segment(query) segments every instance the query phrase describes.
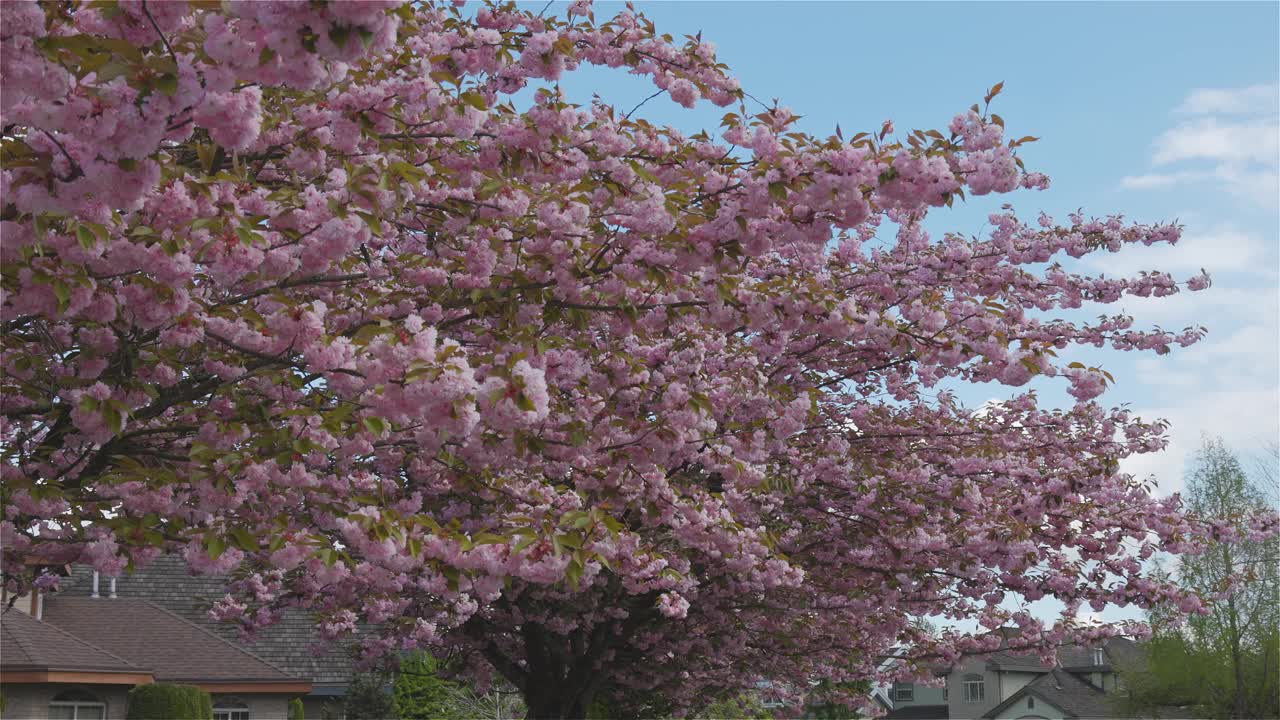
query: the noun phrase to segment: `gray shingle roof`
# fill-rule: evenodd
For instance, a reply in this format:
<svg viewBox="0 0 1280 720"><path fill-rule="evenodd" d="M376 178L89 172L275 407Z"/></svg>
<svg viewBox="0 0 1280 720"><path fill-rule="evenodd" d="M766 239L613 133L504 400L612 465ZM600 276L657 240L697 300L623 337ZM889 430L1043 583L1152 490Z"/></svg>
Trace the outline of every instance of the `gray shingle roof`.
<svg viewBox="0 0 1280 720"><path fill-rule="evenodd" d="M152 668L156 679L163 682L291 682L299 680L244 649L146 600L63 597L54 596L45 600L44 622L97 647L110 648L113 653L133 664Z"/></svg>
<svg viewBox="0 0 1280 720"><path fill-rule="evenodd" d="M18 610L6 609L0 616L0 668L7 672L28 671L97 672L124 673L148 673L150 670L85 641L50 623L39 621Z"/></svg>
<svg viewBox="0 0 1280 720"><path fill-rule="evenodd" d="M1055 668L1023 687L982 717L994 718L1008 708L1023 701L1029 694L1051 704L1063 711L1068 718L1094 719L1108 719L1116 717L1116 711L1105 693L1064 670Z"/></svg>
<svg viewBox="0 0 1280 720"><path fill-rule="evenodd" d="M945 705L913 705L893 709L884 716L885 720L947 720L949 716L949 707Z"/></svg>
<svg viewBox="0 0 1280 720"><path fill-rule="evenodd" d="M352 657L337 645L324 654L314 655L311 648L317 644L318 636L313 621L307 613L297 610L287 610L276 624L260 632L253 643L241 643L233 626L214 621L207 616L208 604L226 594L227 578L216 576L193 576L188 573L184 559L177 556L160 556L144 567L117 579L118 598L148 600L234 644L240 645L257 656L295 677L308 679L315 685L347 685L355 671ZM86 566L75 566L70 577L63 583L59 595L86 597L90 595L92 569ZM102 579L100 594L107 595L107 579Z"/></svg>

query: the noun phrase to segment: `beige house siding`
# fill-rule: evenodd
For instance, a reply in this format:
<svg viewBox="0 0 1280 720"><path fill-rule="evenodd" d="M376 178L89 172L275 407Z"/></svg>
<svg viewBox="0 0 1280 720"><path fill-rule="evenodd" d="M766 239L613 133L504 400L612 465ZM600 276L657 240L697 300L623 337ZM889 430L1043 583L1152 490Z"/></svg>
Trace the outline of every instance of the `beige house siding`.
<svg viewBox="0 0 1280 720"><path fill-rule="evenodd" d="M107 720L124 720L127 712L127 695L132 686L112 685L25 684L2 684L0 688L4 698L4 709L0 716L5 720L47 720L50 701L60 693L70 690L82 690L94 694L105 706Z"/></svg>
<svg viewBox="0 0 1280 720"><path fill-rule="evenodd" d="M220 701L239 700L248 706L250 720L287 720L288 714L288 703L292 696L281 694L213 694L213 706L218 708Z"/></svg>
<svg viewBox="0 0 1280 720"><path fill-rule="evenodd" d="M1000 696L999 701L1004 701L1010 697L1023 687L1045 673L1008 671L1003 673L1000 682Z"/></svg>
<svg viewBox="0 0 1280 720"><path fill-rule="evenodd" d="M327 697L305 696L303 700L303 708L305 720L324 720L331 717L343 717L343 699L339 697Z"/></svg>
<svg viewBox="0 0 1280 720"><path fill-rule="evenodd" d="M970 658L954 669L948 676L948 714L954 720L973 720L982 716L1001 702L1002 698L1000 673L988 668L986 658ZM979 702L970 702L966 700L964 684L966 676L975 675L982 677L984 681L984 699Z"/></svg>

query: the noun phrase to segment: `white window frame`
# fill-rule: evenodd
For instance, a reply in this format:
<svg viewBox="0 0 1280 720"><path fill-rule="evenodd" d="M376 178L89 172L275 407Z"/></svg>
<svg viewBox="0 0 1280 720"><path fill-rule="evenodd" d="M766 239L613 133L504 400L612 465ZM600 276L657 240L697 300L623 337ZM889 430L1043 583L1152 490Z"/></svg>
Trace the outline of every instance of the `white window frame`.
<svg viewBox="0 0 1280 720"><path fill-rule="evenodd" d="M893 698L894 702L914 702L914 683L895 683L893 687Z"/></svg>
<svg viewBox="0 0 1280 720"><path fill-rule="evenodd" d="M105 703L98 701L50 701L48 704L51 709L55 707L64 708L72 708L72 720L89 720L89 718L81 718L80 712L82 708L93 708L100 712L92 717L96 718L106 718L106 707Z"/></svg>
<svg viewBox="0 0 1280 720"><path fill-rule="evenodd" d="M213 720L250 720L250 710L248 703L238 698L224 698L215 702L212 709Z"/></svg>
<svg viewBox="0 0 1280 720"><path fill-rule="evenodd" d="M980 703L985 701L985 679L976 677L971 678L967 677L963 682L965 703Z"/></svg>
<svg viewBox="0 0 1280 720"><path fill-rule="evenodd" d="M1105 656L1103 648L1095 648L1093 651L1093 665L1100 666L1105 664Z"/></svg>

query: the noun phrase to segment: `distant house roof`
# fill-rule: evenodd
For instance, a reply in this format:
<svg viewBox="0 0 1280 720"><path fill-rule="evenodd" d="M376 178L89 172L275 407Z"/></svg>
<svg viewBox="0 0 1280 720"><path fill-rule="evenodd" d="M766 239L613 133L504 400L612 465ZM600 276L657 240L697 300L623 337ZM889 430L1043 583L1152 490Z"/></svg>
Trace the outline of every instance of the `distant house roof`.
<svg viewBox="0 0 1280 720"><path fill-rule="evenodd" d="M8 681L17 676L30 673L88 673L97 676L95 682L134 684L148 681L152 674L148 668L136 664L73 635L50 623L37 620L18 610L6 609L0 616L0 668Z"/></svg>
<svg viewBox="0 0 1280 720"><path fill-rule="evenodd" d="M318 639L314 621L307 613L299 610L286 610L278 622L259 632L252 643L243 643L232 626L208 618L207 609L211 602L226 595L227 578L222 576L194 576L189 574L184 560L177 555L159 556L147 565L117 579L118 598L148 600L215 634L229 642L245 648L255 655L295 677L308 678L315 685L347 685L355 672L353 658L339 646L319 655L310 652ZM91 592L92 569L86 566L75 566L70 577L63 583L58 596L88 597ZM105 585L100 592L106 594Z"/></svg>
<svg viewBox="0 0 1280 720"><path fill-rule="evenodd" d="M1102 642L1103 663L1095 663L1094 647L1081 644L1061 646L1056 652L1057 665L1069 670L1080 672L1113 670L1117 664L1128 665L1141 663L1144 658L1141 647L1129 638L1114 637ZM1001 634L1005 636L1002 643L1006 648L985 655L989 664L994 670L1047 672L1051 666L1044 664L1036 651L1007 649L1010 639L1016 637L1007 627Z"/></svg>
<svg viewBox="0 0 1280 720"><path fill-rule="evenodd" d="M269 685L282 692L309 692L311 683L283 671L244 649L155 604L144 600L64 597L52 596L44 601L43 624L54 627L93 648L111 648L111 655L133 666L151 668L157 681L201 684L235 684L240 691L251 692L252 686Z"/></svg>
<svg viewBox="0 0 1280 720"><path fill-rule="evenodd" d="M890 711L883 717L887 720L947 720L949 716L949 710L947 705L913 705L894 709Z"/></svg>
<svg viewBox="0 0 1280 720"><path fill-rule="evenodd" d="M1117 714L1108 697L1104 692L1064 670L1055 668L1024 686L1004 701L985 714L983 718L994 718L1009 708L1022 701L1030 695L1061 710L1067 718L1102 719L1114 718Z"/></svg>
<svg viewBox="0 0 1280 720"><path fill-rule="evenodd" d="M1100 665L1095 662L1093 648L1078 645L1063 647L1058 654L1059 662L1063 668L1082 671L1110 669L1118 665L1131 665L1143 662L1144 658L1142 648L1129 638L1115 637L1108 640L1102 645L1104 662Z"/></svg>

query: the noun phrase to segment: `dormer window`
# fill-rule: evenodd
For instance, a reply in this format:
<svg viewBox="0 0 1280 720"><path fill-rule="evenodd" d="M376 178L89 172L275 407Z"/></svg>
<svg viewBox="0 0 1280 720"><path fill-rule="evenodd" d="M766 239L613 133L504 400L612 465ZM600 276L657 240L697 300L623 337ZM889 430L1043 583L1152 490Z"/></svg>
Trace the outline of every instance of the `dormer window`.
<svg viewBox="0 0 1280 720"><path fill-rule="evenodd" d="M910 702L914 701L914 687L913 683L895 683L893 690L893 700L896 702Z"/></svg>
<svg viewBox="0 0 1280 720"><path fill-rule="evenodd" d="M1100 666L1105 664L1105 656L1103 648L1095 648L1093 651L1093 656L1092 663L1096 666Z"/></svg>

